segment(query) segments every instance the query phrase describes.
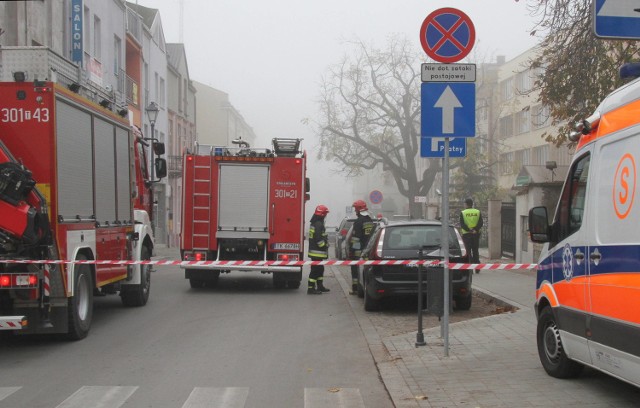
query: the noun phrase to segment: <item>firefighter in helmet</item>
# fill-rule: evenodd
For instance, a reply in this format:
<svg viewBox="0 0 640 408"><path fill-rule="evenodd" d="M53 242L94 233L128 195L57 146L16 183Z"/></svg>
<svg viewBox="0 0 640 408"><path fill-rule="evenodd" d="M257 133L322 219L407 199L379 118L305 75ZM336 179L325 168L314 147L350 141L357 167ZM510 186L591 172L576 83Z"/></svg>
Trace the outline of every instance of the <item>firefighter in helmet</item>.
<svg viewBox="0 0 640 408"><path fill-rule="evenodd" d="M375 225L368 212L367 204L362 200L356 200L352 205L356 212L357 218L354 222L352 234L349 243L349 255L350 259L356 260L360 259L362 251L367 244L373 232ZM351 265L352 289L351 294L356 294L359 281L358 274L358 265Z"/></svg>
<svg viewBox="0 0 640 408"><path fill-rule="evenodd" d="M318 205L310 221L309 236L308 255L312 261L322 261L328 259L328 250L329 246L327 234L325 230L325 216L329 213L329 209L324 205ZM324 265L311 265L308 281L308 289L307 294L321 294L330 290L323 285Z"/></svg>

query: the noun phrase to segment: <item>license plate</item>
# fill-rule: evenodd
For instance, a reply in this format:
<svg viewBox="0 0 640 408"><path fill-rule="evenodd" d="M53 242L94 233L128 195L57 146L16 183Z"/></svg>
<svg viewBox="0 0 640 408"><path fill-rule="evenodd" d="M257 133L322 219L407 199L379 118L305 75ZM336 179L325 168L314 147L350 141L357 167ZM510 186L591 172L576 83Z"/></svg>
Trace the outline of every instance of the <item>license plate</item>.
<svg viewBox="0 0 640 408"><path fill-rule="evenodd" d="M274 244L273 245L273 249L276 250L294 250L299 251L301 246L297 243L276 243Z"/></svg>
<svg viewBox="0 0 640 408"><path fill-rule="evenodd" d="M30 285L29 280L29 276L27 275L19 275L17 276L16 277L16 285L19 286L28 286Z"/></svg>

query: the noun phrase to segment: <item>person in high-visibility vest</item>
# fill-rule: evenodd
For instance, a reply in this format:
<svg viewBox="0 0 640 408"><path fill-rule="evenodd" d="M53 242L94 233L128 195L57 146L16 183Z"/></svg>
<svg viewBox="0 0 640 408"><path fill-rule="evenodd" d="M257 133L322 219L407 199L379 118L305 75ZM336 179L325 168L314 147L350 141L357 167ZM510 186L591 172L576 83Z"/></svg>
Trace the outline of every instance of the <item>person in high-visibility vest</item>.
<svg viewBox="0 0 640 408"><path fill-rule="evenodd" d="M325 216L329 213L329 209L324 205L318 205L310 221L308 255L312 261L320 261L327 260L329 247L328 238L325 228ZM308 287L307 294L320 294L331 291L323 285L324 265L311 265L308 281Z"/></svg>
<svg viewBox="0 0 640 408"><path fill-rule="evenodd" d="M480 210L473 208L474 203L471 198L467 198L465 201L466 208L460 212L460 227L463 241L467 250L468 259L470 263L480 263L479 250L480 231L483 225L483 220ZM479 268L474 271L479 274Z"/></svg>

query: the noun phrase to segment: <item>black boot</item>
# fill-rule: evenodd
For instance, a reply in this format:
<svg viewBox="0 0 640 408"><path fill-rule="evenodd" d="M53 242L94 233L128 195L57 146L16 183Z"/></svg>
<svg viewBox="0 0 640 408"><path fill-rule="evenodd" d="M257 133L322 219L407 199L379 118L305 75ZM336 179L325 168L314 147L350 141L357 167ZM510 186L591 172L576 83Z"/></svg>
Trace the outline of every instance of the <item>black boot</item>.
<svg viewBox="0 0 640 408"><path fill-rule="evenodd" d="M314 294L322 294L322 292L316 289L316 284L310 280L309 279L307 294L311 295Z"/></svg>
<svg viewBox="0 0 640 408"><path fill-rule="evenodd" d="M328 292L331 290L325 287L324 288L323 282L322 280L318 280L317 283L317 290L319 290L321 292Z"/></svg>
<svg viewBox="0 0 640 408"><path fill-rule="evenodd" d="M353 283L352 285L352 289L349 293L349 294L354 295L358 294L357 293L358 287L357 283Z"/></svg>

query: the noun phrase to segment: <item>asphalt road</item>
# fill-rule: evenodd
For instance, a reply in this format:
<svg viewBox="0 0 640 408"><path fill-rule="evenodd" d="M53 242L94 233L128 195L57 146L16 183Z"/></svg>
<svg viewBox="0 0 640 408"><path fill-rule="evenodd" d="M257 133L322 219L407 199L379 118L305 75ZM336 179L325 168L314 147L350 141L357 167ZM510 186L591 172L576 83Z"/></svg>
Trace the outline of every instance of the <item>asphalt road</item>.
<svg viewBox="0 0 640 408"><path fill-rule="evenodd" d="M15 338L0 343L0 407L59 408L91 407L237 407L360 407L385 408L393 406L382 383L362 332L342 290L335 279L326 279L331 293L313 296L307 296L304 283L299 290L274 289L270 275L236 272L221 276L218 288L192 290L178 267L160 267L152 276L151 296L148 304L141 308L124 308L116 295L96 299L93 325L89 337L76 343L51 337Z"/></svg>

